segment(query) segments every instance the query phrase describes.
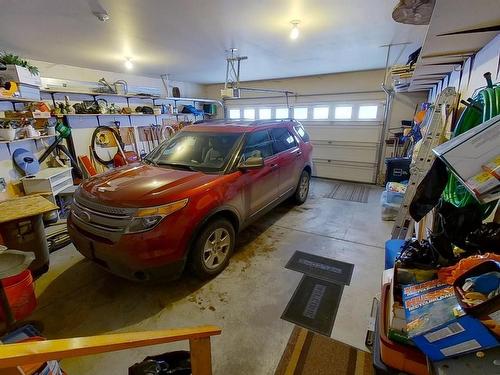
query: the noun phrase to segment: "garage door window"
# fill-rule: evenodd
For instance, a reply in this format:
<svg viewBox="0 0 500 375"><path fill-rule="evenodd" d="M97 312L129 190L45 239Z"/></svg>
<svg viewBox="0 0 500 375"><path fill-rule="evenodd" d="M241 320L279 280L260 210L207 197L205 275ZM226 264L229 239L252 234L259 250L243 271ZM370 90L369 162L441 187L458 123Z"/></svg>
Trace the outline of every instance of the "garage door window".
<svg viewBox="0 0 500 375"><path fill-rule="evenodd" d="M269 108L260 108L259 111L259 119L263 120L267 120L271 119L271 109Z"/></svg>
<svg viewBox="0 0 500 375"><path fill-rule="evenodd" d="M304 120L308 118L308 108L306 107L297 107L293 109L294 114L294 118L298 120Z"/></svg>
<svg viewBox="0 0 500 375"><path fill-rule="evenodd" d="M285 119L289 118L289 109L287 108L276 108L275 113L275 118L278 119Z"/></svg>
<svg viewBox="0 0 500 375"><path fill-rule="evenodd" d="M339 106L335 107L335 112L334 116L336 120L350 120L352 116L352 106Z"/></svg>
<svg viewBox="0 0 500 375"><path fill-rule="evenodd" d="M313 110L313 119L316 120L327 120L329 117L329 107L315 107Z"/></svg>
<svg viewBox="0 0 500 375"><path fill-rule="evenodd" d="M241 113L240 109L230 109L229 112L229 118L232 119L240 119L241 117Z"/></svg>
<svg viewBox="0 0 500 375"><path fill-rule="evenodd" d="M267 130L263 130L252 133L248 136L246 145L244 149L242 158L245 160L250 157L261 157L265 158L271 156L273 153L272 145L272 141Z"/></svg>
<svg viewBox="0 0 500 375"><path fill-rule="evenodd" d="M295 139L288 129L284 128L275 128L270 131L274 140L273 147L274 153L278 153L294 147L297 145Z"/></svg>
<svg viewBox="0 0 500 375"><path fill-rule="evenodd" d="M244 109L243 114L243 118L246 120L254 120L255 118L255 109L251 108L246 108L248 109Z"/></svg>
<svg viewBox="0 0 500 375"><path fill-rule="evenodd" d="M361 119L368 120L372 120L377 118L378 106L374 105L362 105L360 106L359 107L358 118Z"/></svg>

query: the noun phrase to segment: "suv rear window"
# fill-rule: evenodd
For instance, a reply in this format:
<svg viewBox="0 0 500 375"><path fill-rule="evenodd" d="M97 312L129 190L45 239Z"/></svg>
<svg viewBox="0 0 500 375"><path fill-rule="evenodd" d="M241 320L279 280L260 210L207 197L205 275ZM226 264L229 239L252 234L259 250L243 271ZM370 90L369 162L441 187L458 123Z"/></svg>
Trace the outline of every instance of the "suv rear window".
<svg viewBox="0 0 500 375"><path fill-rule="evenodd" d="M270 130L274 140L273 147L274 153L278 153L294 147L296 146L296 142L293 136L287 128L274 128Z"/></svg>
<svg viewBox="0 0 500 375"><path fill-rule="evenodd" d="M305 130L303 126L300 124L294 126L294 129L296 132L304 142L309 142L310 140L310 138L308 134Z"/></svg>

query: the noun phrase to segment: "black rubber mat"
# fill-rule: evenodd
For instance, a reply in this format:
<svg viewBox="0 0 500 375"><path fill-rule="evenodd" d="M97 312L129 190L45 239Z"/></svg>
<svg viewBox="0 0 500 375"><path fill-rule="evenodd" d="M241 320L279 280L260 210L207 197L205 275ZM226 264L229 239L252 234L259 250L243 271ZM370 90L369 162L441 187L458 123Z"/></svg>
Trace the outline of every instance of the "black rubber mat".
<svg viewBox="0 0 500 375"><path fill-rule="evenodd" d="M290 322L326 336L330 336L332 331L342 294L344 286L339 284L329 282L304 275L281 317L283 319Z"/></svg>
<svg viewBox="0 0 500 375"><path fill-rule="evenodd" d="M313 254L296 251L285 266L285 268L303 273L310 276L330 282L349 285L350 283L354 267L353 264L319 256Z"/></svg>

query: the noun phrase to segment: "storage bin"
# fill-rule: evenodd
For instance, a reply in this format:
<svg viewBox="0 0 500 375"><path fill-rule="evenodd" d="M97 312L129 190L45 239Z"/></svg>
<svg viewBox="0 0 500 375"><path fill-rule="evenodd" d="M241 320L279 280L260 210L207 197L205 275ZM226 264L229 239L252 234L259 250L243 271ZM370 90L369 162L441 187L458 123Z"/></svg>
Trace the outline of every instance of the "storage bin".
<svg viewBox="0 0 500 375"><path fill-rule="evenodd" d="M385 270L390 269L394 267L395 262L396 258L400 255L402 248L406 241L401 239L390 239L392 240L387 240L385 244Z"/></svg>
<svg viewBox="0 0 500 375"><path fill-rule="evenodd" d="M387 203L401 205L403 201L404 197L405 194L403 193L395 192L387 190L386 189L387 196L386 194Z"/></svg>
<svg viewBox="0 0 500 375"><path fill-rule="evenodd" d="M31 85L19 83L18 85L18 89L20 97L24 99L28 99L39 100L41 99L40 95L40 91L39 87Z"/></svg>
<svg viewBox="0 0 500 375"><path fill-rule="evenodd" d="M380 357L385 365L397 370L406 372L415 375L429 375L427 367L427 360L425 355L421 351L414 347L406 346L396 343L388 338L387 335L388 314L390 309L388 305L390 289L390 283L382 285L381 301L379 315L380 330L379 334L380 346Z"/></svg>
<svg viewBox="0 0 500 375"><path fill-rule="evenodd" d="M5 81L12 81L16 82L35 86L40 87L41 85L41 79L40 75L32 75L28 69L20 66L8 64L5 71L0 71L0 77Z"/></svg>
<svg viewBox="0 0 500 375"><path fill-rule="evenodd" d="M16 320L22 320L31 314L36 307L37 303L34 290L33 279L30 270L26 270L17 275L1 280L14 316ZM5 313L0 305L0 320L5 321Z"/></svg>
<svg viewBox="0 0 500 375"><path fill-rule="evenodd" d="M7 129L1 128L0 131L0 140L2 140L11 141L15 139L16 133L16 129L10 128L5 128Z"/></svg>
<svg viewBox="0 0 500 375"><path fill-rule="evenodd" d="M478 317L491 314L500 310L500 294L476 306L470 306L461 300L464 298L461 288L467 278L480 275L491 272L500 272L500 263L493 260L488 260L473 267L456 279L453 285L455 293L460 305L466 313Z"/></svg>
<svg viewBox="0 0 500 375"><path fill-rule="evenodd" d="M387 167L385 185L389 182L400 182L404 181L409 180L410 174L410 170L411 158L386 158L385 163Z"/></svg>
<svg viewBox="0 0 500 375"><path fill-rule="evenodd" d="M392 203L388 202L387 193L388 192L384 191L381 196L381 219L386 221L395 220L395 217L396 218L400 208L400 204Z"/></svg>

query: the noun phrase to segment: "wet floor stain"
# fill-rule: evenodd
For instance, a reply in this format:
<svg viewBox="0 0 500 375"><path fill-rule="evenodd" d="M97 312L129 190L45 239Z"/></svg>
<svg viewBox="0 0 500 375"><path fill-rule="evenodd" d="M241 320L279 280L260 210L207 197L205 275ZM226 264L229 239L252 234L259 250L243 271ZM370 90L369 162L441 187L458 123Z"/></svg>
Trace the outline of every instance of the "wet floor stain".
<svg viewBox="0 0 500 375"><path fill-rule="evenodd" d="M283 230L266 227L264 228L255 225L246 229L241 233L234 253L231 262L237 262L242 263L240 271L242 273L246 272L252 264L256 257L269 257L271 253L277 249L277 244L282 239L285 234Z"/></svg>

